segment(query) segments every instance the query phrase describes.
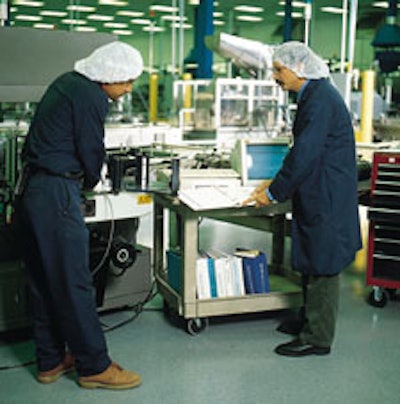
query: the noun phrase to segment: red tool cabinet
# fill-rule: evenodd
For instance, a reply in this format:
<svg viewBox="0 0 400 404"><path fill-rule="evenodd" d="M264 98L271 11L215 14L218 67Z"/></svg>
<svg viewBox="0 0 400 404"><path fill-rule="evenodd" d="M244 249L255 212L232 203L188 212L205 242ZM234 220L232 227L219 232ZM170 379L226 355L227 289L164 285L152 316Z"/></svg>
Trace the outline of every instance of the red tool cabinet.
<svg viewBox="0 0 400 404"><path fill-rule="evenodd" d="M391 151L374 152L371 183L371 202L368 210L369 228L367 272L367 284L374 286L368 298L370 304L377 307L384 307L390 297L394 295L400 286L400 149Z"/></svg>

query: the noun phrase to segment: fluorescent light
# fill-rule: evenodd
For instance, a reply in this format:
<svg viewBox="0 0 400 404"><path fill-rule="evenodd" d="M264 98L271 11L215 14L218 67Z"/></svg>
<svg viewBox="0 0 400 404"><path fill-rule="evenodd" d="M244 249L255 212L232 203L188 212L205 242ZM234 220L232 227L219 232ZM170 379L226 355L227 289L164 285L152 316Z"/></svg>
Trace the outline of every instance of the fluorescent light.
<svg viewBox="0 0 400 404"><path fill-rule="evenodd" d="M213 20L213 25L220 26L225 25L225 22L221 20Z"/></svg>
<svg viewBox="0 0 400 404"><path fill-rule="evenodd" d="M75 28L75 31L84 32L93 32L97 31L97 28L89 26L79 26Z"/></svg>
<svg viewBox="0 0 400 404"><path fill-rule="evenodd" d="M39 12L39 14L43 16L54 17L63 17L67 16L68 13L66 12L51 10L44 10Z"/></svg>
<svg viewBox="0 0 400 404"><path fill-rule="evenodd" d="M146 26L142 28L143 31L152 32L161 32L165 31L165 29L161 27L157 26Z"/></svg>
<svg viewBox="0 0 400 404"><path fill-rule="evenodd" d="M103 24L104 27L109 28L127 28L128 26L128 24L126 23L119 23L111 22L107 22Z"/></svg>
<svg viewBox="0 0 400 404"><path fill-rule="evenodd" d="M141 25L149 25L151 24L151 20L147 19L143 19L137 18L138 19L133 19L132 18L131 23Z"/></svg>
<svg viewBox="0 0 400 404"><path fill-rule="evenodd" d="M109 0L99 0L99 5L103 5L120 6L127 6L128 4L128 2L127 1Z"/></svg>
<svg viewBox="0 0 400 404"><path fill-rule="evenodd" d="M86 12L94 12L96 9L96 7L87 6L79 5L69 5L65 8L69 11Z"/></svg>
<svg viewBox="0 0 400 404"><path fill-rule="evenodd" d="M131 30L114 30L111 32L117 35L120 35L125 36L132 35L133 33L133 31Z"/></svg>
<svg viewBox="0 0 400 404"><path fill-rule="evenodd" d="M190 29L194 27L190 24L186 24L184 23L182 24L178 22L175 22L170 25L172 29L173 28L179 29L181 28L186 29Z"/></svg>
<svg viewBox="0 0 400 404"><path fill-rule="evenodd" d="M65 19L61 20L62 23L68 25L85 25L87 22L85 20L79 19Z"/></svg>
<svg viewBox="0 0 400 404"><path fill-rule="evenodd" d="M169 21L179 22L180 21L185 21L188 19L185 16L181 18L182 17L175 15L177 16L169 15L165 15L161 17L162 20Z"/></svg>
<svg viewBox="0 0 400 404"><path fill-rule="evenodd" d="M112 16L103 15L97 14L90 14L92 15L88 15L87 18L88 20L101 21L111 21L115 18Z"/></svg>
<svg viewBox="0 0 400 404"><path fill-rule="evenodd" d="M38 23L37 23L33 24L34 29L35 28L42 29L51 29L51 30L55 28L54 24Z"/></svg>
<svg viewBox="0 0 400 404"><path fill-rule="evenodd" d="M375 2L371 4L375 7L384 8L389 8L389 3L386 1L378 1L380 2ZM400 8L400 2L398 5L397 3L397 8Z"/></svg>
<svg viewBox="0 0 400 404"><path fill-rule="evenodd" d="M304 15L300 12L292 12L291 15L292 18L302 18L303 16ZM285 12L284 11L280 11L275 14L278 16L283 17L285 16Z"/></svg>
<svg viewBox="0 0 400 404"><path fill-rule="evenodd" d="M321 11L329 13L338 14L343 14L344 10L342 8L330 6L325 6L327 7L321 7Z"/></svg>
<svg viewBox="0 0 400 404"><path fill-rule="evenodd" d="M264 11L265 10L261 7L250 6L244 5L241 5L234 7L234 10L242 12L259 13Z"/></svg>
<svg viewBox="0 0 400 404"><path fill-rule="evenodd" d="M222 12L213 12L213 17L218 17L216 18L221 17L225 14Z"/></svg>
<svg viewBox="0 0 400 404"><path fill-rule="evenodd" d="M15 0L14 3L14 5L18 6L35 7L42 7L44 6L44 2L38 1L20 0Z"/></svg>
<svg viewBox="0 0 400 404"><path fill-rule="evenodd" d="M132 17L140 17L144 15L144 12L134 11L124 10L120 10L115 13L118 15Z"/></svg>
<svg viewBox="0 0 400 404"><path fill-rule="evenodd" d="M263 21L263 18L259 16L241 15L240 15L236 17L236 19L241 21L258 22Z"/></svg>
<svg viewBox="0 0 400 404"><path fill-rule="evenodd" d="M28 15L21 14L16 16L15 17L16 20L27 21L41 21L43 17L39 16Z"/></svg>
<svg viewBox="0 0 400 404"><path fill-rule="evenodd" d="M178 7L167 6L161 5L153 5L148 8L153 11L166 12L176 12L179 10Z"/></svg>
<svg viewBox="0 0 400 404"><path fill-rule="evenodd" d="M293 1L291 4L293 8L305 8L307 5L307 3L300 1ZM279 5L284 5L286 4L285 1L281 1L280 0Z"/></svg>

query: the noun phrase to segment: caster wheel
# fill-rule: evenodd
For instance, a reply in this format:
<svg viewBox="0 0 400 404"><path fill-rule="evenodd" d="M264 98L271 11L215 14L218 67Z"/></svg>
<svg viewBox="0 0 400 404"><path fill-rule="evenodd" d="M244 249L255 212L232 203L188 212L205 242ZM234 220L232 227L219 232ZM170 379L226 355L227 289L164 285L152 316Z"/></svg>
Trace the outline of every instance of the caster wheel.
<svg viewBox="0 0 400 404"><path fill-rule="evenodd" d="M385 307L389 299L389 294L385 289L374 287L372 291L370 293L367 300L368 304L375 307L381 308Z"/></svg>
<svg viewBox="0 0 400 404"><path fill-rule="evenodd" d="M204 330L208 325L208 319L206 318L196 318L192 319L188 319L186 323L186 331L191 335L196 335Z"/></svg>

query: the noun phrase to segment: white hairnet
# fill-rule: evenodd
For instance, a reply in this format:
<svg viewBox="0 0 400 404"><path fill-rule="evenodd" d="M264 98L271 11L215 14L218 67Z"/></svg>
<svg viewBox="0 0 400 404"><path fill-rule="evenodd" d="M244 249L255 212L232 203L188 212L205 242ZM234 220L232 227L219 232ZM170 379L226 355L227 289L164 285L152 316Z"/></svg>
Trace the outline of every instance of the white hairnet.
<svg viewBox="0 0 400 404"><path fill-rule="evenodd" d="M114 83L123 82L135 79L142 73L143 67L143 60L139 51L128 44L116 41L97 48L86 58L77 61L74 66L75 71L94 81L105 83Z"/></svg>
<svg viewBox="0 0 400 404"><path fill-rule="evenodd" d="M329 77L329 69L325 62L308 47L304 43L295 41L290 41L277 46L274 51L272 60L278 62L293 71L299 78L313 79L317 79Z"/></svg>

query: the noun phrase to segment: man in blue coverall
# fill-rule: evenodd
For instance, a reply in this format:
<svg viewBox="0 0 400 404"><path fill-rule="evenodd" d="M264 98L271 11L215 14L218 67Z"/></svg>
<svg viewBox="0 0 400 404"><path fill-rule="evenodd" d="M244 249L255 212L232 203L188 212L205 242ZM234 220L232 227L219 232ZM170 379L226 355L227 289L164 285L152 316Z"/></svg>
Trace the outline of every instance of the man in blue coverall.
<svg viewBox="0 0 400 404"><path fill-rule="evenodd" d="M38 105L27 135L22 156L28 178L21 195L17 215L21 222L25 243L24 256L28 272L32 301L34 333L38 370L37 380L43 383L53 383L63 374L76 369L81 387L92 388L124 389L138 386L141 382L140 374L123 369L110 359L96 309L92 278L89 267L89 235L81 211L81 189L91 189L98 183L105 155L104 142L104 126L110 99L115 100L132 90L133 81L141 74L143 67L142 57L136 49L126 44L116 41L96 49L90 56L75 63L74 70L61 75L49 87Z"/></svg>
<svg viewBox="0 0 400 404"><path fill-rule="evenodd" d="M244 203L256 202L256 206L264 206L276 202L292 199L292 268L301 273L304 299L300 327L285 330L297 337L292 341L278 346L275 350L276 354L298 357L309 355L325 355L330 353L334 337L338 305L340 272L353 261L356 251L361 248L361 242L358 210L356 154L352 122L343 99L328 79L330 71L322 59L303 43L292 41L276 47L273 56L274 78L283 89L297 93L297 110L293 128L294 144L285 159L281 168L272 181L261 184Z"/></svg>

